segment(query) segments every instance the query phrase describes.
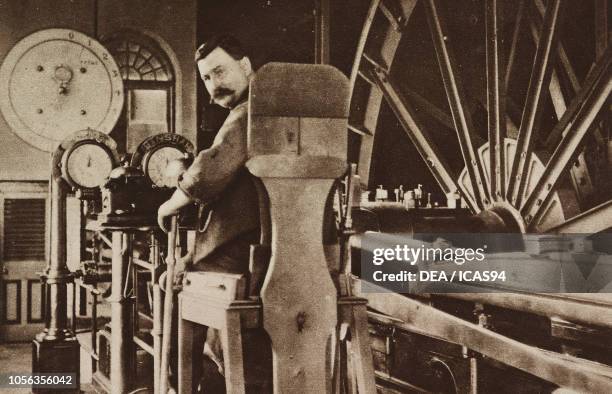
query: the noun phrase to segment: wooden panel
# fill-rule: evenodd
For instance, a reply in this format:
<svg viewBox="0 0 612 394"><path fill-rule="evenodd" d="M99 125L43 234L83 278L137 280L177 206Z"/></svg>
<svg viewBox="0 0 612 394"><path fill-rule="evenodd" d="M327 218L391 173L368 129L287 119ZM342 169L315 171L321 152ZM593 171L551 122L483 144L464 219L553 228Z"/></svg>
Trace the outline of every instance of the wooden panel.
<svg viewBox="0 0 612 394"><path fill-rule="evenodd" d="M2 324L21 324L21 280L3 280L2 303L4 306L1 320Z"/></svg>
<svg viewBox="0 0 612 394"><path fill-rule="evenodd" d="M45 293L43 290L43 284L38 280L27 280L27 323L39 323L43 322L44 318Z"/></svg>

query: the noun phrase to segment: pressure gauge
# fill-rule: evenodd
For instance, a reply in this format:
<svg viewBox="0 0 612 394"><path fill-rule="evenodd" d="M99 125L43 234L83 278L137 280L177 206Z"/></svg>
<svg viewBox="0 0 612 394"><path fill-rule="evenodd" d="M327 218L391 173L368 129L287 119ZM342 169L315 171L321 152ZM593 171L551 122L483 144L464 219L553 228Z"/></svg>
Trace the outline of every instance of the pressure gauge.
<svg viewBox="0 0 612 394"><path fill-rule="evenodd" d="M84 130L75 133L62 142L54 154L53 160L54 164L54 176L60 176L74 189L84 191L91 190L104 184L111 170L118 165L118 155L116 151L116 144L111 138L104 134L93 130Z"/></svg>
<svg viewBox="0 0 612 394"><path fill-rule="evenodd" d="M0 69L0 110L14 133L28 143L41 150L51 152L67 137L74 132L90 128L107 134L111 131L120 115L124 100L123 82L117 65L108 51L96 40L76 31L65 29L49 29L36 32L19 41L7 54Z"/></svg>
<svg viewBox="0 0 612 394"><path fill-rule="evenodd" d="M113 168L113 161L108 151L98 144L90 142L84 142L75 147L70 153L65 155L65 172L76 186L86 188L93 188L102 185L110 172Z"/></svg>
<svg viewBox="0 0 612 394"><path fill-rule="evenodd" d="M185 158L190 160L193 156L193 152L194 148L190 141L181 135L173 133L166 133L153 136L146 139L139 145L131 160L131 166L141 168L144 173L156 187L175 187L175 176L171 175L172 171L169 171L168 165L176 165L177 160Z"/></svg>

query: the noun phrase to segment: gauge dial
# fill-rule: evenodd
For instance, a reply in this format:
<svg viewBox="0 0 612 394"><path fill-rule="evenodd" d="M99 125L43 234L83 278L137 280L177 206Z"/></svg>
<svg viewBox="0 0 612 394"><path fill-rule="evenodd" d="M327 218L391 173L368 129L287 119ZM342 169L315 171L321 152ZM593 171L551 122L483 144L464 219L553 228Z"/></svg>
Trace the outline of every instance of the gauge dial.
<svg viewBox="0 0 612 394"><path fill-rule="evenodd" d="M65 168L65 172L70 179L74 183L79 187L88 188L93 188L103 184L113 168L113 161L110 155L102 146L92 143L85 143L75 147L72 151L67 154Z"/></svg>
<svg viewBox="0 0 612 394"><path fill-rule="evenodd" d="M96 40L76 31L65 29L47 29L29 35L16 44L8 53L0 69L0 109L14 133L28 143L39 149L46 151L53 151L59 143L74 132L90 128L107 134L111 131L120 115L124 99L123 82L116 63L108 51Z"/></svg>
<svg viewBox="0 0 612 394"><path fill-rule="evenodd" d="M184 153L180 150L174 147L166 146L151 152L145 164L144 172L157 187L176 187L176 176L173 176L167 172L168 165L175 160L181 159L184 157Z"/></svg>
<svg viewBox="0 0 612 394"><path fill-rule="evenodd" d="M194 146L189 140L180 134L172 133L163 133L149 137L140 143L133 155L130 164L133 167L140 168L144 173L156 187L163 188L167 187L172 188L177 186L176 181L177 177L185 168L186 163L193 157ZM176 168L168 167L177 164Z"/></svg>

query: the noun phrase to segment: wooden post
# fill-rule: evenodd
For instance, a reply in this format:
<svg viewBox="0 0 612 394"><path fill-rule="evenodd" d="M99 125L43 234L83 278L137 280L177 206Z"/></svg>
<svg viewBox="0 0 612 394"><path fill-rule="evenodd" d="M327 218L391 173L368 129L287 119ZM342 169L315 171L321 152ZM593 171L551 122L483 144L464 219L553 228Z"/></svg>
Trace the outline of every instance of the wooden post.
<svg viewBox="0 0 612 394"><path fill-rule="evenodd" d="M337 291L329 273L322 242L325 204L334 181L346 171L346 145L348 106L348 79L331 66L271 63L261 68L251 84L249 103L249 159L247 166L251 173L261 178L269 197L272 235L270 264L261 293L263 307L264 327L272 340L274 393L325 393L330 391L327 355L328 343L337 326Z"/></svg>

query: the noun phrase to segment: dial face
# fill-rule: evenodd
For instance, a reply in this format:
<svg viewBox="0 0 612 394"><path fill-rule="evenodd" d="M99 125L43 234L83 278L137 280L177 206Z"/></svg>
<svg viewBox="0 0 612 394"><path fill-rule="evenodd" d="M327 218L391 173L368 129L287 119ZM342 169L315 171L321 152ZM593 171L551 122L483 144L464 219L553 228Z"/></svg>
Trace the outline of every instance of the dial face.
<svg viewBox="0 0 612 394"><path fill-rule="evenodd" d="M81 187L92 188L102 185L113 168L113 162L108 152L102 146L92 143L87 143L78 146L71 151L67 159L66 166L67 174L74 183Z"/></svg>
<svg viewBox="0 0 612 394"><path fill-rule="evenodd" d="M148 158L146 167L144 172L157 187L174 187L175 185L176 174L173 176L166 171L169 164L173 161L184 157L184 153L175 147L165 146L167 147L162 147L152 152Z"/></svg>
<svg viewBox="0 0 612 394"><path fill-rule="evenodd" d="M28 143L42 150L51 151L65 138L73 132L89 128L108 134L118 119L123 105L123 83L117 65L108 51L94 39L75 31L64 29L50 29L37 32L25 38L13 47L0 68L0 108L5 118L15 133Z"/></svg>

